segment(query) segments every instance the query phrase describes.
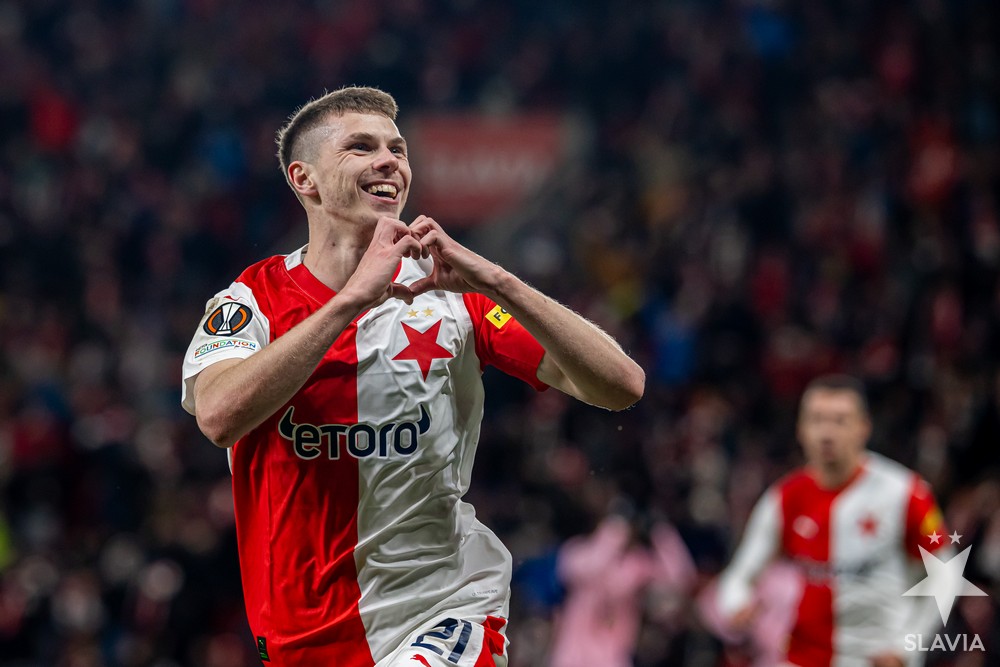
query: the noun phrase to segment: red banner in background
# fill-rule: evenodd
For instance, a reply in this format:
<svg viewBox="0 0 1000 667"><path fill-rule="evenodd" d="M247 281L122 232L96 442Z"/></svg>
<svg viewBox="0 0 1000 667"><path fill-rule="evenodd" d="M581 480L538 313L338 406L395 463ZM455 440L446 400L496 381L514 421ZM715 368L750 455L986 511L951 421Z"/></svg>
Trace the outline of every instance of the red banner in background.
<svg viewBox="0 0 1000 667"><path fill-rule="evenodd" d="M410 159L414 171L412 197L406 209L410 217L425 214L450 225L474 225L510 211L527 196L536 191L551 175L563 156L566 147L564 120L561 116L542 114L523 114L514 116L458 115L417 116L407 123L404 134L410 147Z"/></svg>

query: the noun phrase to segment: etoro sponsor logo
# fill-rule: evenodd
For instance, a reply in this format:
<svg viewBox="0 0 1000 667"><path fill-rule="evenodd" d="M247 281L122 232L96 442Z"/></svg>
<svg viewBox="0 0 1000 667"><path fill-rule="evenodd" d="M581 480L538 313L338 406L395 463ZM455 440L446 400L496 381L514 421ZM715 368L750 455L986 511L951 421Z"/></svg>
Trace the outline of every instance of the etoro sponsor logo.
<svg viewBox="0 0 1000 667"><path fill-rule="evenodd" d="M257 343L250 340L238 338L231 338L227 339L214 341L202 345L195 349L194 354L194 359L198 359L202 357L219 351L237 349L247 350L253 352L257 350Z"/></svg>
<svg viewBox="0 0 1000 667"><path fill-rule="evenodd" d="M404 456L410 456L417 451L420 436L428 431L431 420L426 408L420 405L420 418L416 421L402 421L376 425L366 423L346 424L328 424L318 425L294 422L294 406L290 406L279 422L279 435L292 443L296 455L303 460L313 460L325 454L328 460L337 460L345 450L348 455L359 459L371 457L387 458L391 452Z"/></svg>

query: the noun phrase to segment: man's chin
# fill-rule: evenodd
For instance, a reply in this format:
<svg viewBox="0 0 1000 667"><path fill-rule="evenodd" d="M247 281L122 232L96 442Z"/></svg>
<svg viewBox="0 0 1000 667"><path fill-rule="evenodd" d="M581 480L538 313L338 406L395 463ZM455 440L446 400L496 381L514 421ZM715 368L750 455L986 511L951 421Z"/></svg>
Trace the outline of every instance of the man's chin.
<svg viewBox="0 0 1000 667"><path fill-rule="evenodd" d="M391 204L393 205L375 206L369 207L375 217L376 221L383 217L398 219L401 212L401 207L397 204Z"/></svg>
<svg viewBox="0 0 1000 667"><path fill-rule="evenodd" d="M405 193L401 193L394 199L383 198L374 196L364 192L362 195L363 202L371 210L377 212L380 217L383 216L396 217L402 210L405 199Z"/></svg>
<svg viewBox="0 0 1000 667"><path fill-rule="evenodd" d="M381 218L386 217L394 219L399 219L399 209L395 207L377 207L369 207L367 212L363 216L363 222L367 225L375 225Z"/></svg>

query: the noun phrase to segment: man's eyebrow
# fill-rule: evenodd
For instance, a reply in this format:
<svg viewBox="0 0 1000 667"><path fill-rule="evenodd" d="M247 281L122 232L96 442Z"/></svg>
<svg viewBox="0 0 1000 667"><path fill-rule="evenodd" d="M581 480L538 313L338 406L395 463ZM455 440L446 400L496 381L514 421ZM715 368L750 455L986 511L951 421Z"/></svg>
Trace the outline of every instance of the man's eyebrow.
<svg viewBox="0 0 1000 667"><path fill-rule="evenodd" d="M362 142L371 143L377 143L381 140L376 135L365 132L357 132L346 136L343 141L346 143ZM406 142L404 138L397 136L388 140L387 145L392 146L406 146Z"/></svg>
<svg viewBox="0 0 1000 667"><path fill-rule="evenodd" d="M373 134L362 132L357 132L344 136L344 142L346 143L359 142L357 141L372 143L376 142L376 138Z"/></svg>

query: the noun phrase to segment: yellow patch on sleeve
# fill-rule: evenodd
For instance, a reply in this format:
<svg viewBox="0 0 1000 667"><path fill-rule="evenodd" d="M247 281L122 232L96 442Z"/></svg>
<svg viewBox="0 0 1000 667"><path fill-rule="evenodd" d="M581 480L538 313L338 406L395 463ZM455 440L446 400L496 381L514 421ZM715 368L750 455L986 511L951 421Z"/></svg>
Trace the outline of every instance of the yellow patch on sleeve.
<svg viewBox="0 0 1000 667"><path fill-rule="evenodd" d="M921 523L920 531L922 535L928 535L934 532L943 525L943 518L940 511L935 504L925 515Z"/></svg>
<svg viewBox="0 0 1000 667"><path fill-rule="evenodd" d="M512 318L512 315L498 305L497 305L487 314L486 319L498 329L502 329L505 324Z"/></svg>

